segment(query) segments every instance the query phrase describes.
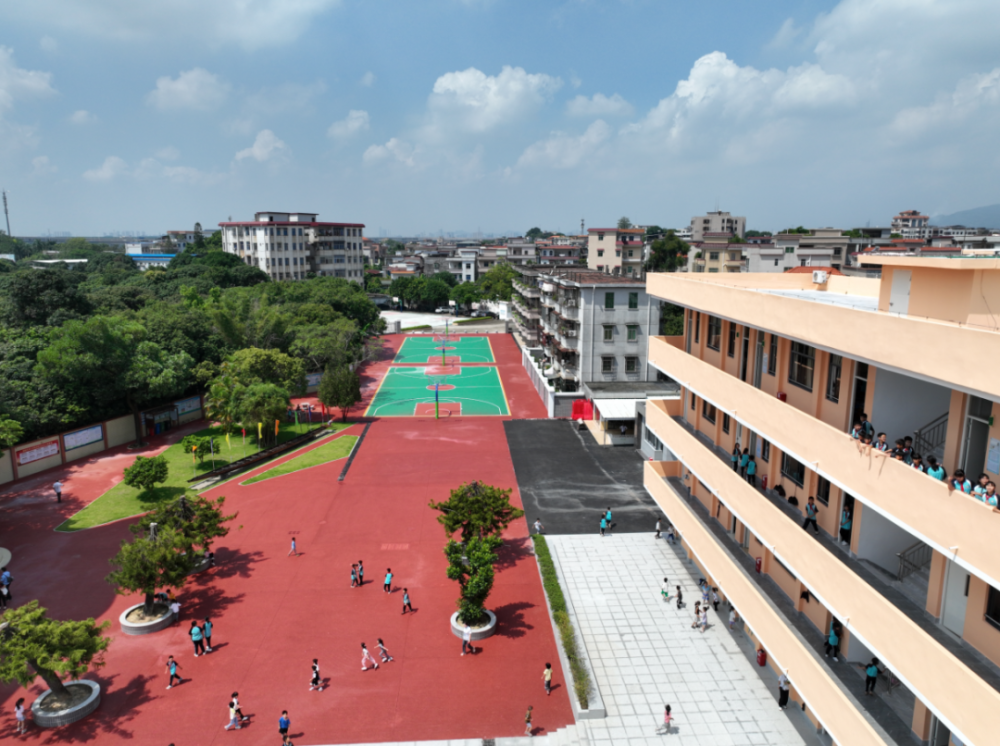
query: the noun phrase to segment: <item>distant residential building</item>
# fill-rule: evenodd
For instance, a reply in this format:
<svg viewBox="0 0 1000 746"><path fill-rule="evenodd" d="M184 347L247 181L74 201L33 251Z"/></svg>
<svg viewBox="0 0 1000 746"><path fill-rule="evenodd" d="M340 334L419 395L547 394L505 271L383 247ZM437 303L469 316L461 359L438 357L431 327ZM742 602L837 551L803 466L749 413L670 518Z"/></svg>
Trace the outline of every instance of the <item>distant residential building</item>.
<svg viewBox="0 0 1000 746"><path fill-rule="evenodd" d="M747 245L730 243L730 239L736 237L730 232L705 233L703 241L691 245L692 249L688 254L688 271L713 273L726 272L739 272L744 270L743 252Z"/></svg>
<svg viewBox="0 0 1000 746"><path fill-rule="evenodd" d="M692 217L690 225L690 242L702 242L707 234L729 233L741 239L745 233L746 217L732 216L729 212L715 211L704 215Z"/></svg>
<svg viewBox="0 0 1000 746"><path fill-rule="evenodd" d="M253 221L223 222L219 224L222 229L223 249L227 252L238 256L249 265L258 267L275 280L304 280L308 274L339 277L362 283L364 260L362 249L364 224L319 222L315 213L256 212Z"/></svg>
<svg viewBox="0 0 1000 746"><path fill-rule="evenodd" d="M588 230L587 265L589 269L623 277L641 278L643 263L643 229L639 228L620 229L616 228L592 228Z"/></svg>
<svg viewBox="0 0 1000 746"><path fill-rule="evenodd" d="M196 239L195 234L193 230L167 230L166 235L172 245L179 251L184 251L188 246L193 245Z"/></svg>
<svg viewBox="0 0 1000 746"><path fill-rule="evenodd" d="M746 272L783 272L794 267L833 267L839 270L847 262L849 240L840 229L824 228L811 230L808 234L780 233L772 237L773 244L745 245L743 252L746 258Z"/></svg>
<svg viewBox="0 0 1000 746"><path fill-rule="evenodd" d="M925 238L930 235L929 222L929 217L915 210L906 210L899 213L892 219L891 226L892 232L898 234L903 238Z"/></svg>

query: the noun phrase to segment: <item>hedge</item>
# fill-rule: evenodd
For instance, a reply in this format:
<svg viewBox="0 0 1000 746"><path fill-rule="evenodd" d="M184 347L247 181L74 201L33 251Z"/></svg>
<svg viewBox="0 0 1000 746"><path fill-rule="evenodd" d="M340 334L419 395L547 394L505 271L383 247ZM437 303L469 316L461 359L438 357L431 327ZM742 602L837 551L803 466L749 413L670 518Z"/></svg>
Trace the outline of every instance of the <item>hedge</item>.
<svg viewBox="0 0 1000 746"><path fill-rule="evenodd" d="M569 661L575 694L582 709L589 709L589 697L592 687L590 676L583 662L577 644L576 634L568 614L564 595L559 583L554 564L545 538L539 534L534 537L535 554L540 567L543 583L555 621L560 633L563 649Z"/></svg>

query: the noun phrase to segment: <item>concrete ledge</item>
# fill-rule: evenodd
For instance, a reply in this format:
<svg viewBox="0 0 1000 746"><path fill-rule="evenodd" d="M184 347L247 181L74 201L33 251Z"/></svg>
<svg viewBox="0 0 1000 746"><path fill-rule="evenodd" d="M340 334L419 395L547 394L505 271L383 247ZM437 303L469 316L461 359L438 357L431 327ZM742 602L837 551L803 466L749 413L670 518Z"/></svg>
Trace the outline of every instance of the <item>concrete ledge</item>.
<svg viewBox="0 0 1000 746"><path fill-rule="evenodd" d="M567 592L567 585L558 559L558 555L552 542L546 537L549 551L566 604L568 616L574 628L580 653L581 662L587 671L592 683L592 690L589 700L589 708L585 709L581 708L571 684L572 678L571 668L563 647L560 635L547 594L543 592L557 645L559 660L567 680L567 687L570 691L570 700L576 720L593 719L602 719L607 717L607 711L600 693L598 684L582 634L582 630L576 617L571 600ZM544 587L544 580L541 576L541 569L536 560L536 566Z"/></svg>
<svg viewBox="0 0 1000 746"><path fill-rule="evenodd" d="M124 610L119 618L120 625L123 632L128 635L142 635L151 634L162 630L170 626L173 622L174 618L174 613L169 612L164 616L152 621L141 623L132 623L127 621L127 615L135 609L144 605L138 604Z"/></svg>
<svg viewBox="0 0 1000 746"><path fill-rule="evenodd" d="M92 713L99 706L101 699L100 685L95 682L87 680L79 680L66 682L66 686L81 685L89 687L91 691L87 698L79 704L63 710L48 713L40 711L40 706L51 693L48 689L31 704L32 717L36 725L41 728L55 728L77 722Z"/></svg>
<svg viewBox="0 0 1000 746"><path fill-rule="evenodd" d="M484 610L489 617L489 622L484 627L478 628L473 628L471 637L472 641L476 641L489 638L495 634L497 625L497 618L495 614L488 610ZM458 612L455 612L450 619L452 633L457 637L462 638L464 633L464 626L460 625L458 621Z"/></svg>

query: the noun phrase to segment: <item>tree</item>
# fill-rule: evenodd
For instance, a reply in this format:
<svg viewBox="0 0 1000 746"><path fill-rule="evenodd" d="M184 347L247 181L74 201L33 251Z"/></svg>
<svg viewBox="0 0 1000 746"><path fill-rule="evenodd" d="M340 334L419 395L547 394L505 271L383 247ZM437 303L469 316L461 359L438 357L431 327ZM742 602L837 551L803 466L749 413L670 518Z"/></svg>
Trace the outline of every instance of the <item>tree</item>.
<svg viewBox="0 0 1000 746"><path fill-rule="evenodd" d="M153 523L157 525L157 531L167 528L176 531L187 541L187 552L209 552L213 540L227 536L230 530L224 524L237 517L238 513L224 515L222 510L226 497L220 497L215 501L196 495L192 497L183 496L141 517L130 529L136 536L147 536Z"/></svg>
<svg viewBox="0 0 1000 746"><path fill-rule="evenodd" d="M2 456L5 448L11 447L20 441L23 435L23 428L21 424L5 415L0 415L0 456Z"/></svg>
<svg viewBox="0 0 1000 746"><path fill-rule="evenodd" d="M666 234L666 230L657 225L651 225L646 228L644 236L646 240L654 239L662 234Z"/></svg>
<svg viewBox="0 0 1000 746"><path fill-rule="evenodd" d="M255 383L270 383L278 385L290 392L297 393L303 392L306 388L305 369L303 361L274 349L264 349L250 347L233 353L228 360L229 366L228 371L235 381L246 386Z"/></svg>
<svg viewBox="0 0 1000 746"><path fill-rule="evenodd" d="M240 406L240 419L247 428L263 434L263 443L277 442L271 424L282 418L287 411L290 399L287 390L273 383L256 383L247 387L242 394Z"/></svg>
<svg viewBox="0 0 1000 746"><path fill-rule="evenodd" d="M536 240L544 235L542 231L539 227L533 227L524 234L527 239Z"/></svg>
<svg viewBox="0 0 1000 746"><path fill-rule="evenodd" d="M78 288L85 274L64 269L52 269L46 268L7 273L0 276L0 295L3 299L2 310L9 324L20 327L39 325L57 326L69 319L79 319L90 313L91 307L85 296Z"/></svg>
<svg viewBox="0 0 1000 746"><path fill-rule="evenodd" d="M470 282L464 282L453 287L450 294L450 299L455 301L457 306L462 307L468 307L477 302L481 299L481 292L479 287L476 283Z"/></svg>
<svg viewBox="0 0 1000 746"><path fill-rule="evenodd" d="M329 408L336 407L341 410L342 421L346 421L349 410L362 399L359 374L353 371L347 366L340 366L336 368L327 369L321 378L317 396L320 401Z"/></svg>
<svg viewBox="0 0 1000 746"><path fill-rule="evenodd" d="M149 458L141 456L137 456L133 464L124 470L124 481L126 485L147 491L153 489L156 483L165 482L168 476L168 464L164 455Z"/></svg>
<svg viewBox="0 0 1000 746"><path fill-rule="evenodd" d="M421 297L421 305L425 308L429 309L436 308L447 305L451 288L446 282L438 279L432 278L425 284Z"/></svg>
<svg viewBox="0 0 1000 746"><path fill-rule="evenodd" d="M293 328L295 338L290 347L290 354L303 360L309 371L321 371L333 366L343 365L349 362L356 356L359 339L357 323L350 319L341 317L328 324L315 324Z"/></svg>
<svg viewBox="0 0 1000 746"><path fill-rule="evenodd" d="M189 434L182 439L180 444L183 453L194 453L200 463L203 463L204 459L209 452L210 448L208 437Z"/></svg>
<svg viewBox="0 0 1000 746"><path fill-rule="evenodd" d="M474 537L463 545L450 539L444 550L448 562L447 577L459 583L461 595L456 604L459 608L458 621L470 625L478 625L485 621L486 617L484 606L493 586L495 576L494 565L499 558L495 551L503 542L497 535L487 535L482 538Z"/></svg>
<svg viewBox="0 0 1000 746"><path fill-rule="evenodd" d="M200 222L195 222L193 234L194 236L193 246L194 250L199 251L205 250L206 246Z"/></svg>
<svg viewBox="0 0 1000 746"><path fill-rule="evenodd" d="M684 308L667 302L662 302L660 310L660 334L666 336L682 336L684 333Z"/></svg>
<svg viewBox="0 0 1000 746"><path fill-rule="evenodd" d="M489 300L497 300L510 301L513 292L512 283L518 274L511 264L504 262L498 262L485 273L481 279L480 284L482 298Z"/></svg>
<svg viewBox="0 0 1000 746"><path fill-rule="evenodd" d="M650 256L646 264L647 271L658 272L675 272L686 263L690 246L682 240L671 230L662 238L654 240L651 246Z"/></svg>
<svg viewBox="0 0 1000 746"><path fill-rule="evenodd" d="M111 625L107 620L98 626L93 618L78 621L49 619L45 608L39 606L35 599L17 608L7 610L3 617L6 627L0 634L0 681L7 683L15 682L28 689L37 676L41 677L54 695L68 695L63 681L78 679L90 668L103 666L103 654L111 641L102 634Z"/></svg>
<svg viewBox="0 0 1000 746"><path fill-rule="evenodd" d="M747 230L744 234L746 238L757 237L763 237L770 236L773 234L769 231ZM858 232L858 237L860 237L860 232ZM848 233L843 234L848 236Z"/></svg>
<svg viewBox="0 0 1000 746"><path fill-rule="evenodd" d="M189 545L186 537L174 528L157 528L155 537L138 536L130 542L123 541L117 555L109 561L116 569L105 578L115 589L118 595L129 595L136 592L144 594L144 610L147 615L152 615L154 610L154 595L159 588L181 588L193 566L193 558L185 553Z"/></svg>
<svg viewBox="0 0 1000 746"><path fill-rule="evenodd" d="M218 422L222 425L224 434L230 433L235 423L240 418L240 398L246 386L236 380L234 376L229 375L229 363L223 363L222 367L224 372L212 381L205 402L206 413L209 418ZM189 438L194 438L194 436L186 436L185 440Z"/></svg>
<svg viewBox="0 0 1000 746"><path fill-rule="evenodd" d="M437 519L442 525L449 539L456 531L461 531L461 541L467 544L472 538L494 535L498 536L508 527L511 522L523 516L524 511L511 505L509 500L512 489L506 490L475 481L466 483L451 491L449 501L436 503L432 500L428 506L442 513Z"/></svg>
<svg viewBox="0 0 1000 746"><path fill-rule="evenodd" d="M371 293L383 293L384 289L382 283L382 279L380 275L368 275L366 281L366 292Z"/></svg>
<svg viewBox="0 0 1000 746"><path fill-rule="evenodd" d="M624 216L618 219L617 228L620 230L632 228L632 223L628 217Z"/></svg>
<svg viewBox="0 0 1000 746"><path fill-rule="evenodd" d="M450 272L444 271L440 271L431 276L431 280L439 280L447 284L449 288L453 288L458 284L458 280L455 275Z"/></svg>

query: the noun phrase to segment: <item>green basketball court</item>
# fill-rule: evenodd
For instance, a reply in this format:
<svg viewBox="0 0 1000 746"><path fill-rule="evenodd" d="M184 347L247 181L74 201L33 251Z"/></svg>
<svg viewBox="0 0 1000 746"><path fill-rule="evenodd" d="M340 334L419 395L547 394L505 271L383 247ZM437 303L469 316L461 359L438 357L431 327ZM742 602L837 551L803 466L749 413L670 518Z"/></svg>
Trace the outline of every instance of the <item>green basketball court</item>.
<svg viewBox="0 0 1000 746"><path fill-rule="evenodd" d="M439 402L440 416L504 416L510 413L497 368L490 366L460 367L390 367L364 416L390 417L395 416L435 416L435 400L434 381L442 378L438 373L446 373L439 389ZM427 373L436 374L432 379Z"/></svg>
<svg viewBox="0 0 1000 746"><path fill-rule="evenodd" d="M441 346L446 347L444 354L448 363L458 362L463 363L491 363L495 361L489 339L485 337L454 337L447 342L437 342L432 335L422 337L409 337L405 338L393 362L399 364L423 364L440 362L442 354Z"/></svg>

